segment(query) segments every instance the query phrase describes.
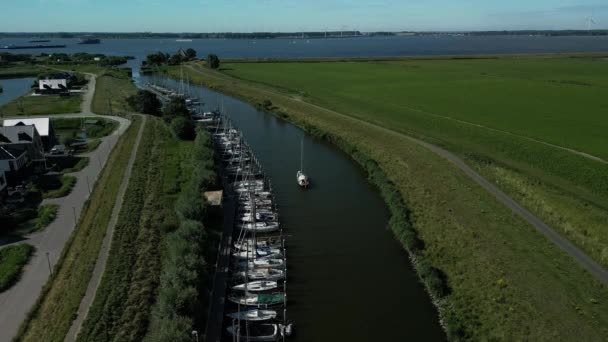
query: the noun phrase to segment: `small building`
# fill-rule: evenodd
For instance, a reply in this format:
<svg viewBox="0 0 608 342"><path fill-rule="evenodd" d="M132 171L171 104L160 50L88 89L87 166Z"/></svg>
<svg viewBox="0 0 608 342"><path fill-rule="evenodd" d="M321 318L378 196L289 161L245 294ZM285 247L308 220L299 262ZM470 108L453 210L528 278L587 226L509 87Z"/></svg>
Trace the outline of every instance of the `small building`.
<svg viewBox="0 0 608 342"><path fill-rule="evenodd" d="M15 126L6 126L0 127L0 146L9 151L16 153L19 151L25 151L27 154L27 158L31 161L44 161L44 146L42 139L34 125L17 125Z"/></svg>
<svg viewBox="0 0 608 342"><path fill-rule="evenodd" d="M38 93L43 94L55 94L66 93L69 91L68 86L68 79L44 79L38 81L39 86L38 89Z"/></svg>
<svg viewBox="0 0 608 342"><path fill-rule="evenodd" d="M44 80L39 80L39 89L41 90L50 89L59 90L63 90L68 88L68 83L67 79L42 79Z"/></svg>
<svg viewBox="0 0 608 342"><path fill-rule="evenodd" d="M24 126L33 125L36 129L42 140L44 147L44 151L49 151L52 147L58 143L54 130L50 122L50 118L37 118L33 119L8 119L4 121L4 127L17 126Z"/></svg>

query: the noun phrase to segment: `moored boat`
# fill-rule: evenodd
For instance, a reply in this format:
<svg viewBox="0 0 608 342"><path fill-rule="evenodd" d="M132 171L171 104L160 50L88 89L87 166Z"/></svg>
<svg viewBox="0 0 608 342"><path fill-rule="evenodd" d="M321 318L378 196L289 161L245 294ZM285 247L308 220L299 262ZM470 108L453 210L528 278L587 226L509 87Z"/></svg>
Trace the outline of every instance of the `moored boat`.
<svg viewBox="0 0 608 342"><path fill-rule="evenodd" d="M276 281L259 280L257 281L252 281L237 285L233 286L234 290L244 291L257 292L261 292L276 289L278 285Z"/></svg>
<svg viewBox="0 0 608 342"><path fill-rule="evenodd" d="M238 320L251 321L261 321L273 319L277 318L277 312L274 310L269 310L252 309L243 311L231 313L227 314L228 317Z"/></svg>

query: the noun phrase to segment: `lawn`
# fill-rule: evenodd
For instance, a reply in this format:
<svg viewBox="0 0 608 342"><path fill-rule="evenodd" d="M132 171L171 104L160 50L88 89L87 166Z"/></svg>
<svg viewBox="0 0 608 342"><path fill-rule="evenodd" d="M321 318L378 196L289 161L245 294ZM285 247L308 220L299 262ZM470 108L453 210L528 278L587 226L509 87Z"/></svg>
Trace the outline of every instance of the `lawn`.
<svg viewBox="0 0 608 342"><path fill-rule="evenodd" d="M6 290L16 283L20 276L23 268L27 263L31 256L34 250L33 246L26 244L20 244L1 248L0 249L0 293Z"/></svg>
<svg viewBox="0 0 608 342"><path fill-rule="evenodd" d="M608 336L608 296L605 286L600 284L571 258L521 220L484 190L446 161L400 134L410 122L390 122L390 115L381 113L383 105L368 113L365 122L353 117L362 111L340 96L344 89L362 88L358 95L366 98L370 87L353 82L328 88L321 83L332 83L331 77L343 76L330 74L316 74L320 89L336 94L332 109L351 108L344 115L308 103L321 103L321 99L330 97L315 89L319 99L312 96L312 89L303 95L296 86L289 90L285 84L276 87L237 79L224 74L195 66L184 68L196 82L202 82L220 91L237 96L254 104L271 101L276 114L320 136L337 136L343 149L354 155L362 155L375 161L403 199L413 226L425 244L419 258L445 273L450 291L438 304L444 324L453 339L481 340L605 340ZM565 152L551 153L546 145L535 146L527 140L440 118L421 115L422 125L411 119L411 125L429 134L437 130L444 133L428 139L448 147L465 156L474 154L462 152L473 146L475 154L485 157L486 165L497 165L493 158L511 162L510 148L520 146L544 157L562 156L559 166L566 165L571 157L583 168L584 163ZM284 66L283 72L306 67L314 74L317 67L329 68L323 64ZM223 66L232 74L243 68L267 68L262 64L249 66L228 64ZM394 227L397 238L407 245L407 236ZM334 67L357 71L354 66L338 64ZM528 164L527 158L519 158L513 165ZM291 77L295 83L300 74L294 72ZM539 175L548 172L542 168L536 168ZM534 177L532 173L524 173L523 178ZM376 62L359 68L376 67ZM269 81L260 71L260 80ZM172 71L173 75L180 75L177 69ZM410 111L402 117L410 119ZM560 190L564 196L572 194ZM387 68L381 62L378 67Z"/></svg>
<svg viewBox="0 0 608 342"><path fill-rule="evenodd" d="M73 136L80 135L80 133L85 132L88 138L92 139L105 137L113 132L118 127L118 123L117 121L98 118L90 119L92 118L55 118L50 120L56 134L60 136ZM96 123L87 123L87 121L96 121Z"/></svg>
<svg viewBox="0 0 608 342"><path fill-rule="evenodd" d="M71 113L76 113L80 112L81 96L77 95L67 96L32 96L28 94L21 97L17 98L6 104L0 107L0 112L7 116L32 115L54 114Z"/></svg>

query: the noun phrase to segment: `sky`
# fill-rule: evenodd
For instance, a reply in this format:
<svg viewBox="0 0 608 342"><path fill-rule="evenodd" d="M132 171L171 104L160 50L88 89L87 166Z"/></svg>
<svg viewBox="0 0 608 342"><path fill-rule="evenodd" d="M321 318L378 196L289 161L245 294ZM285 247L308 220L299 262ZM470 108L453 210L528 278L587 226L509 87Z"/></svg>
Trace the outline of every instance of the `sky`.
<svg viewBox="0 0 608 342"><path fill-rule="evenodd" d="M506 1L482 0L242 0L0 0L0 32L183 32L324 31L354 30L367 31L423 31L448 30L453 31L541 29L587 29L588 18L592 17L595 23L592 27L598 29L608 29L608 0L510 0Z"/></svg>

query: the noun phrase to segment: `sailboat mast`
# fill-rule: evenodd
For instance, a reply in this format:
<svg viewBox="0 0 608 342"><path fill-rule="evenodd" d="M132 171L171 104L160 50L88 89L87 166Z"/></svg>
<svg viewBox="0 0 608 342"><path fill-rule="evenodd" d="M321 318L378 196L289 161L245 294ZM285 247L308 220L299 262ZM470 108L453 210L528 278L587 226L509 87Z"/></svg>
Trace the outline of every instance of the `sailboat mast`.
<svg viewBox="0 0 608 342"><path fill-rule="evenodd" d="M301 141L301 162L300 171L304 172L303 167L303 138Z"/></svg>

